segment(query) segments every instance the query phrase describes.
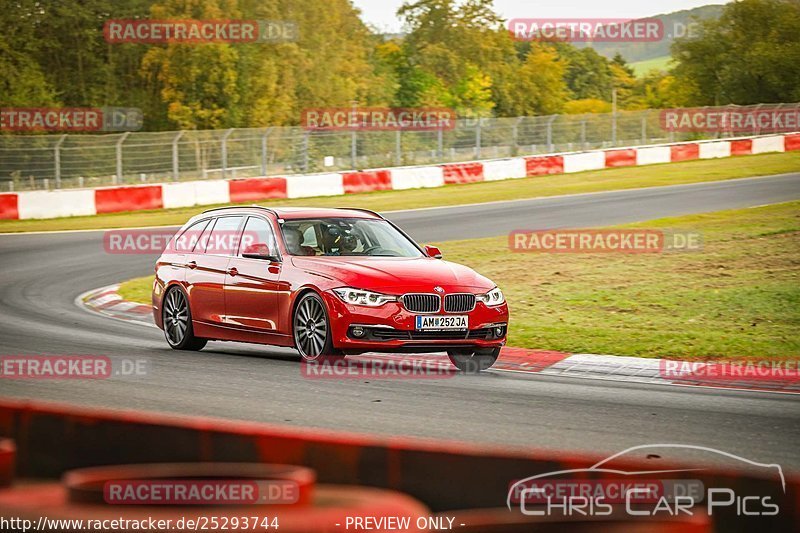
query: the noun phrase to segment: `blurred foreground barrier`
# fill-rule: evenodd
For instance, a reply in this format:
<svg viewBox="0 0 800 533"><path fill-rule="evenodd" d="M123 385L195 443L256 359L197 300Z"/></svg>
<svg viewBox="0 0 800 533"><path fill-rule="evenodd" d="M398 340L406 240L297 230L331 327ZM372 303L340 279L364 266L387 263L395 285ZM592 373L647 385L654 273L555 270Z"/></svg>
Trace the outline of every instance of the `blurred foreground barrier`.
<svg viewBox="0 0 800 533"><path fill-rule="evenodd" d="M16 447L13 441L9 439L4 439L0 438L0 487L9 486L13 481L16 451Z"/></svg>
<svg viewBox="0 0 800 533"><path fill-rule="evenodd" d="M103 524L102 530L119 531L157 530L170 531L224 530L233 531L329 532L340 531L343 524L371 520L374 532L391 531L389 517L407 517L409 526L403 531L423 531L415 525L431 513L417 500L394 491L354 486L316 485L314 471L308 468L286 465L234 463L181 463L175 464L120 465L68 470L60 483L37 480L20 480L13 487L0 490L0 527L2 531L27 531L32 530L74 532L100 529L88 526L90 522ZM13 450L13 442L4 439L0 444L3 450Z"/></svg>
<svg viewBox="0 0 800 533"><path fill-rule="evenodd" d="M378 487L398 491L417 499L436 512L457 509L489 509L507 506L511 484L531 476L562 471L579 471L589 479L602 481L609 476L602 470L586 471L604 457L531 449L514 449L404 438L371 436L213 419L111 411L6 399L0 401L0 435L14 438L17 444L17 473L19 477L56 478L73 469L109 465L147 463L241 462L301 465L315 470L319 483ZM614 460L614 469L627 472L658 471L661 480L686 478L700 481L705 488L722 487L739 497L767 497L781 509L777 515L758 517L757 525L765 531L794 531L800 523L800 481L788 474L785 484L762 472L699 467L684 474L674 463L650 457ZM714 509L713 524L715 531L727 531L739 526L742 520L736 504ZM48 488L22 487L32 499L41 490L56 503L67 500L61 485Z"/></svg>

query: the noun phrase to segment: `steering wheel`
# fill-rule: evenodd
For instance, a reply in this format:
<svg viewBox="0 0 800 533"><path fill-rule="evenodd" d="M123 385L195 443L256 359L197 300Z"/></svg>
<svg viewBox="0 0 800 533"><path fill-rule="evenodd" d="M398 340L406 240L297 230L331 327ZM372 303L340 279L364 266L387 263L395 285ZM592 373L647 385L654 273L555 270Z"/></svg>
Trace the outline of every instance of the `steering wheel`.
<svg viewBox="0 0 800 533"><path fill-rule="evenodd" d="M397 256L396 252L382 248L379 244L374 246L371 246L363 250L363 255L378 255ZM371 253L373 252L382 252L380 253Z"/></svg>

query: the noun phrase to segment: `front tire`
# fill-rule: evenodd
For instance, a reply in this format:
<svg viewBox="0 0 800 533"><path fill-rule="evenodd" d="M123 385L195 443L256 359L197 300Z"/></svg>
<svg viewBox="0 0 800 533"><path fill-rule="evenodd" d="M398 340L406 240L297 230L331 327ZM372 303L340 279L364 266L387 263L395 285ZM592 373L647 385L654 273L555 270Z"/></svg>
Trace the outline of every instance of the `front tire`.
<svg viewBox="0 0 800 533"><path fill-rule="evenodd" d="M292 320L292 327L295 345L304 362L315 363L338 359L342 357L333 347L330 323L325 305L321 297L316 292L309 292L301 297L296 306Z"/></svg>
<svg viewBox="0 0 800 533"><path fill-rule="evenodd" d="M194 336L191 313L186 294L179 287L172 287L165 295L162 307L162 318L166 340L172 349L184 351L198 351L205 347L208 341Z"/></svg>
<svg viewBox="0 0 800 533"><path fill-rule="evenodd" d="M486 350L452 350L448 351L448 356L451 362L459 371L469 374L475 374L487 370L492 367L498 358L500 353L500 348L495 348Z"/></svg>

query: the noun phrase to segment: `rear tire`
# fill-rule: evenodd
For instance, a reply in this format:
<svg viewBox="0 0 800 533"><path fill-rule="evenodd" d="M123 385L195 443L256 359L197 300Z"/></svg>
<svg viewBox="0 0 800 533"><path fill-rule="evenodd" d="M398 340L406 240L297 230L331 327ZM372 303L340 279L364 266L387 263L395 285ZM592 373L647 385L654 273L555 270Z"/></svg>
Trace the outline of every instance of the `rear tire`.
<svg viewBox="0 0 800 533"><path fill-rule="evenodd" d="M302 358L303 362L310 363L319 363L338 360L344 358L342 354L333 348L332 334L327 311L323 299L316 292L308 292L299 299L292 318L292 329L295 346Z"/></svg>
<svg viewBox="0 0 800 533"><path fill-rule="evenodd" d="M172 287L167 292L162 303L162 318L166 340L172 349L183 351L198 351L204 348L208 341L194 336L191 313L186 294L179 287Z"/></svg>
<svg viewBox="0 0 800 533"><path fill-rule="evenodd" d="M448 356L451 362L459 371L469 374L475 374L487 370L492 367L498 358L500 353L500 348L483 350L452 350L448 351Z"/></svg>

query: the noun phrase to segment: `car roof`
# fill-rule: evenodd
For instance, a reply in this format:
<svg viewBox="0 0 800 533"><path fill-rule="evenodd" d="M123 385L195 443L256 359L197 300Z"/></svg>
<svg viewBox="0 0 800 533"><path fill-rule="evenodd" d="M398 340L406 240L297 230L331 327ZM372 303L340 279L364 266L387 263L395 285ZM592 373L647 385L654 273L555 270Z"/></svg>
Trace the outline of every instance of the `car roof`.
<svg viewBox="0 0 800 533"><path fill-rule="evenodd" d="M383 219L380 215L370 210L365 209L353 208L283 207L277 207L273 208L264 206L231 206L207 210L201 215L211 215L271 212L279 218L289 220L296 219L319 218L358 218Z"/></svg>

